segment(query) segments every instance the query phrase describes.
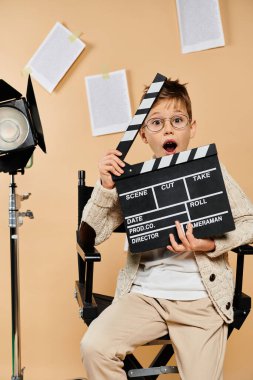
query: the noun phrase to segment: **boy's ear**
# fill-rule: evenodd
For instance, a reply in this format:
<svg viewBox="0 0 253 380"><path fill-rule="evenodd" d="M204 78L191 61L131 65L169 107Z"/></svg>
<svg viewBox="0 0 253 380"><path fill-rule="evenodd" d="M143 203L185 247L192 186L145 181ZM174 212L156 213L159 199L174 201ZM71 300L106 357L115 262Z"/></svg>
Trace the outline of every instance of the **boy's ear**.
<svg viewBox="0 0 253 380"><path fill-rule="evenodd" d="M148 143L145 132L145 128L143 127L141 127L139 133L143 142L147 144Z"/></svg>
<svg viewBox="0 0 253 380"><path fill-rule="evenodd" d="M197 126L196 120L194 120L191 124L190 128L191 128L190 138L194 138L195 134L196 134L196 130Z"/></svg>

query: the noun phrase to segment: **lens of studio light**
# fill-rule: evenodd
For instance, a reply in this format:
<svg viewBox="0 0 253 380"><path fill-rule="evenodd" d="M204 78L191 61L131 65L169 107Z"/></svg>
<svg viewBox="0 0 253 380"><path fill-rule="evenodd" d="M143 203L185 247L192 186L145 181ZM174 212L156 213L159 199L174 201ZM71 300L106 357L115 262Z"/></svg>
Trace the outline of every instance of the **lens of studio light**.
<svg viewBox="0 0 253 380"><path fill-rule="evenodd" d="M17 148L24 143L27 138L29 131L29 123L27 119L23 113L17 109L12 107L0 107L0 151L9 151L13 150Z"/></svg>

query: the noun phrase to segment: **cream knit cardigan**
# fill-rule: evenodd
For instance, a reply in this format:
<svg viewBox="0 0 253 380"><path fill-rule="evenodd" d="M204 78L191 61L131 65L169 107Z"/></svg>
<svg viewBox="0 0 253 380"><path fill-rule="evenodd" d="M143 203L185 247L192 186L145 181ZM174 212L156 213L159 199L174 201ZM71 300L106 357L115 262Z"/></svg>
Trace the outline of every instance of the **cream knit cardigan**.
<svg viewBox="0 0 253 380"><path fill-rule="evenodd" d="M230 323L233 321L233 309L232 305L234 290L232 270L228 262L228 251L243 244L251 243L253 240L253 206L239 186L228 173L224 166L221 165L224 180L231 208L235 223L236 229L215 239L215 250L208 253L200 253L194 252L195 257L203 283L210 298L214 306L225 322ZM117 195L116 189L109 190L102 187L99 180L96 185L88 202L83 211L82 220L88 224L95 230L96 234L95 244L97 245L108 239L116 227L122 223L123 219ZM130 291L132 285L137 272L140 260L141 254L132 254L128 251L126 266L119 273L116 290L115 299L119 298Z"/></svg>

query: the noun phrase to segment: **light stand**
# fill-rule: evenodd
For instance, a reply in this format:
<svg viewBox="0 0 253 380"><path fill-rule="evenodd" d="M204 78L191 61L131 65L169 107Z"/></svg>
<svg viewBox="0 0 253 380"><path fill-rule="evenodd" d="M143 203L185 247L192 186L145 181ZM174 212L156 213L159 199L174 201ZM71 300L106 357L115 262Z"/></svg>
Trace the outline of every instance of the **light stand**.
<svg viewBox="0 0 253 380"><path fill-rule="evenodd" d="M16 194L15 174L18 172L10 173L11 179L9 187L10 187L9 200L9 217L10 239L11 280L11 297L12 319L12 375L11 380L23 380L23 374L24 368L21 367L21 345L20 322L20 297L19 274L19 236L18 231L19 227L23 222L23 217L33 218L33 214L29 209L25 213L19 212L21 201L28 199L30 195L30 192L21 196ZM20 170L23 174L24 170Z"/></svg>
<svg viewBox="0 0 253 380"><path fill-rule="evenodd" d="M12 375L11 380L23 380L23 370L21 366L20 311L19 265L19 240L18 229L23 221L23 217L34 218L32 213L29 209L25 213L19 212L21 201L29 198L30 194L25 194L21 196L16 194L15 175L19 172L24 174L24 170L37 145L46 153L46 149L42 127L36 101L31 79L29 75L27 86L26 98L19 92L0 78L0 172L9 173L11 177L10 185L9 206L10 249L11 271L11 297L12 319Z"/></svg>

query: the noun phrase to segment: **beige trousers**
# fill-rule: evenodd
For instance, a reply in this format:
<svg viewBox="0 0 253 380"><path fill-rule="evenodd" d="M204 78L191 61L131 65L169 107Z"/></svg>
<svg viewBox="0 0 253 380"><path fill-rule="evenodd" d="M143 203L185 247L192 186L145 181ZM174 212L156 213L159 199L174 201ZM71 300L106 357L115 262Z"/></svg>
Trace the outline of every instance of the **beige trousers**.
<svg viewBox="0 0 253 380"><path fill-rule="evenodd" d="M156 299L134 293L129 293L107 308L97 319L93 321L81 342L81 351L82 359L88 375L88 380L127 380L126 374L123 369L123 361L126 355L133 352L135 348L169 332L174 349L178 368L182 380L223 380L222 371L227 338L227 326L214 308L209 298L191 301L172 301L161 299Z"/></svg>

